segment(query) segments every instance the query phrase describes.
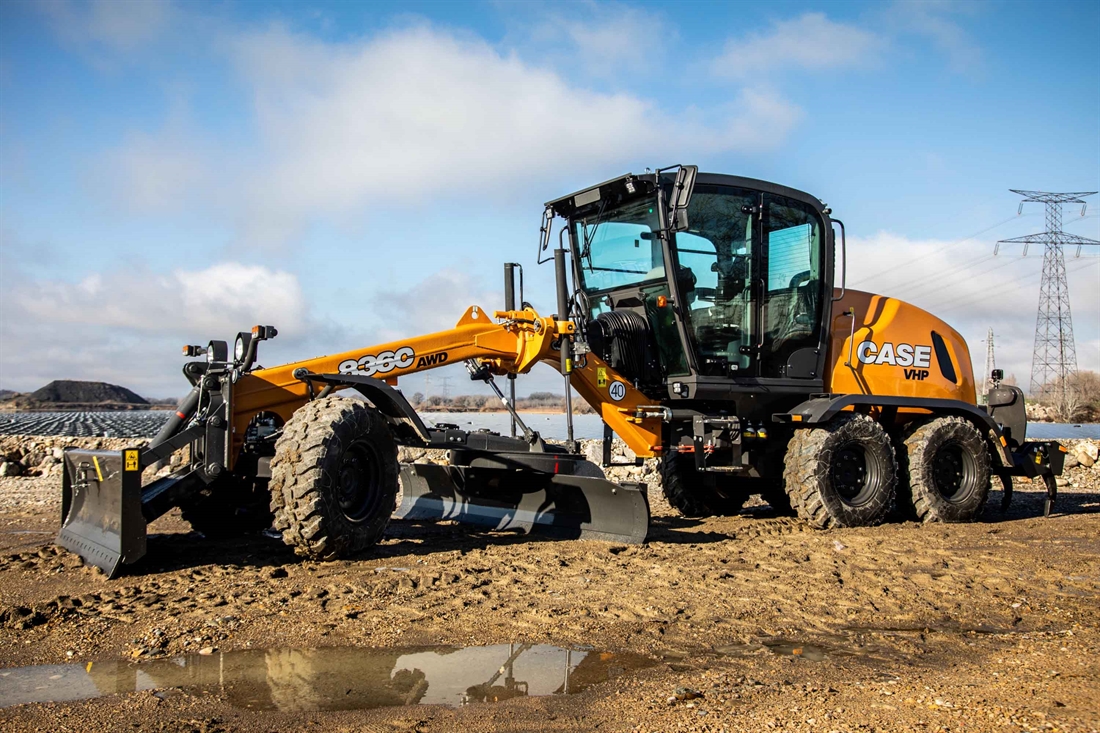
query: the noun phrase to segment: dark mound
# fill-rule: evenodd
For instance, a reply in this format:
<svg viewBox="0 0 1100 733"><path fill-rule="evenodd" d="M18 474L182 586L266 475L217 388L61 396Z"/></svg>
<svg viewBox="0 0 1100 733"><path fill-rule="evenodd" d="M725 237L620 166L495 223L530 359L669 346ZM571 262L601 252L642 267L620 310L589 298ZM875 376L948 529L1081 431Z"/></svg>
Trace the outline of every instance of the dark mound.
<svg viewBox="0 0 1100 733"><path fill-rule="evenodd" d="M83 404L106 403L115 403L139 405L147 405L148 401L130 390L123 387L101 382L91 382L67 380L56 380L32 393L30 397L36 401L50 403L79 403Z"/></svg>

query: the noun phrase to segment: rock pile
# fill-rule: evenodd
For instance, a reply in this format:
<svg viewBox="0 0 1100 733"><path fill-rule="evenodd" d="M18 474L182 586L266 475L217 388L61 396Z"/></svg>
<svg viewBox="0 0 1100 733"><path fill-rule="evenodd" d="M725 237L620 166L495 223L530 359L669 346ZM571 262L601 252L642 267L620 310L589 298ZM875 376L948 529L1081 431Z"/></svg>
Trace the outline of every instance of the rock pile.
<svg viewBox="0 0 1100 733"><path fill-rule="evenodd" d="M1071 468L1079 465L1086 468L1090 468L1094 471L1100 472L1100 443L1089 440L1079 441L1061 441L1067 448L1067 453L1065 467Z"/></svg>
<svg viewBox="0 0 1100 733"><path fill-rule="evenodd" d="M63 467L64 447L77 447L87 449L117 450L142 446L148 441L136 441L132 439L107 438L40 437L34 436L2 436L0 440L0 476L62 476Z"/></svg>

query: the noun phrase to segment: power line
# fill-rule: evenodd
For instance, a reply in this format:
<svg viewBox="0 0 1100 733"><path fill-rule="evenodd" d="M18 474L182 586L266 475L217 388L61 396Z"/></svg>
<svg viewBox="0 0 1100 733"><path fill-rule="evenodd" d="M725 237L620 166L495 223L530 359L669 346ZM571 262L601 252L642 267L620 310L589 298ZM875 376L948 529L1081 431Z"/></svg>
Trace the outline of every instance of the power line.
<svg viewBox="0 0 1100 733"><path fill-rule="evenodd" d="M962 239L948 243L929 253L926 253L912 259L868 275L852 283L853 287L890 272L907 267L931 255L946 251L958 245L966 242L1018 218L1014 216L1001 221Z"/></svg>
<svg viewBox="0 0 1100 733"><path fill-rule="evenodd" d="M1040 202L1045 204L1047 229L1042 233L998 241L995 250L996 255L1001 244L1023 244L1025 256L1030 244L1044 244L1043 266L1036 326L1030 390L1034 396L1057 388L1061 403L1065 401L1068 378L1076 374L1077 368L1068 283L1063 250L1064 245L1076 245L1078 257L1083 246L1100 245L1099 241L1064 232L1062 224L1062 205L1066 203L1080 203L1083 216L1087 205L1084 198L1097 192L1076 192L1060 193L1020 190L1011 190L1024 197L1019 206L1018 213L1022 212L1024 203Z"/></svg>
<svg viewBox="0 0 1100 733"><path fill-rule="evenodd" d="M1005 281L997 282L975 291L969 291L961 295L950 299L943 304L935 306L936 312L943 312L960 307L968 306L981 299L987 294L997 291L1006 292L1006 287L1018 283L1038 281L1042 272L1034 272ZM1100 260L1093 259L1089 262L1083 263L1077 267L1069 269L1068 273L1078 272L1098 263Z"/></svg>

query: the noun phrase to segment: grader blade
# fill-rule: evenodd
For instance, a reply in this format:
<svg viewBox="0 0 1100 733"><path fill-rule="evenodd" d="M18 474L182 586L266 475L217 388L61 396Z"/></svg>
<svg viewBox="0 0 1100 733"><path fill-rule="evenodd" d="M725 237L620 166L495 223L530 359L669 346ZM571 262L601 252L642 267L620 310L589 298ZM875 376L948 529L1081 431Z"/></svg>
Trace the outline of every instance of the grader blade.
<svg viewBox="0 0 1100 733"><path fill-rule="evenodd" d="M645 484L616 484L602 478L497 468L419 464L405 464L401 471L402 502L394 518L414 520L452 520L497 530L515 529L565 539L590 539L636 544L644 542L648 533L649 510Z"/></svg>
<svg viewBox="0 0 1100 733"><path fill-rule="evenodd" d="M57 543L105 571L108 577L115 577L121 565L134 562L146 553L146 521L142 512L142 493L139 451L135 449L120 451L69 450L65 452L62 494L62 524Z"/></svg>

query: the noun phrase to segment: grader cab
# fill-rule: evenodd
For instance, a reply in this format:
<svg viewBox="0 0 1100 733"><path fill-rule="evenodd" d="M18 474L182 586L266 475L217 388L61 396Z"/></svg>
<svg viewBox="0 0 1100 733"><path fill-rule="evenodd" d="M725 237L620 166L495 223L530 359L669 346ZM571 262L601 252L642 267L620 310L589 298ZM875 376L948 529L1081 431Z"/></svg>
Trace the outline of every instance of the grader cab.
<svg viewBox="0 0 1100 733"><path fill-rule="evenodd" d="M277 332L267 325L238 334L232 353L221 340L184 348L186 356L205 356L183 367L193 389L149 446L118 452L67 451L60 543L113 574L145 554L146 524L175 506L207 537L274 527L302 556L329 558L350 555L377 543L391 518L452 519L498 529L518 528L562 537L644 542L649 527L646 486L613 483L575 448L569 403L573 390L594 408L605 424L604 466L610 464L610 440L617 434L640 458L659 457L662 490L673 507L688 516L737 513L751 494L760 494L780 512L794 512L815 527L873 525L897 508L922 521L970 521L980 516L994 474L1010 489L1012 476L1027 475L1045 480L1050 510L1064 451L1054 442L1025 442L1026 421L1020 389L998 384L979 408L967 344L952 327L917 307L889 297L844 288L845 227L819 199L777 184L680 167L620 177L547 203L540 232L539 262L555 262L556 314L544 316L515 296L513 264L506 265L505 308L492 312L470 305L453 329L271 368L255 368L257 349ZM397 388L401 376L460 362L495 391L521 428L522 438L425 423ZM542 361L564 375L570 440L557 446L526 426L495 378L527 373ZM190 455L184 468L142 486L141 471L186 447ZM447 462L398 464L398 446L445 449ZM335 394L355 389L362 400Z"/></svg>

